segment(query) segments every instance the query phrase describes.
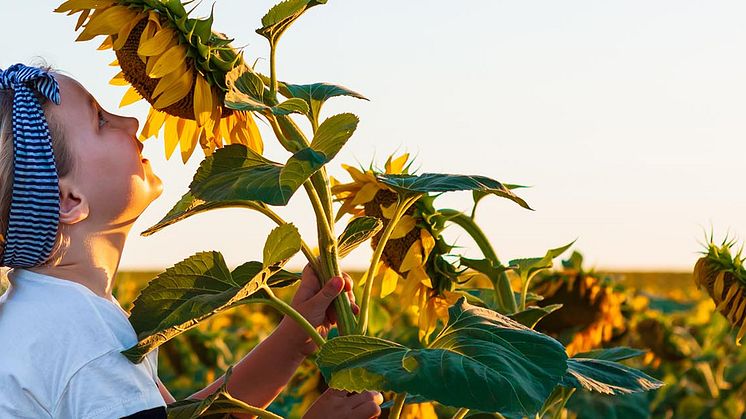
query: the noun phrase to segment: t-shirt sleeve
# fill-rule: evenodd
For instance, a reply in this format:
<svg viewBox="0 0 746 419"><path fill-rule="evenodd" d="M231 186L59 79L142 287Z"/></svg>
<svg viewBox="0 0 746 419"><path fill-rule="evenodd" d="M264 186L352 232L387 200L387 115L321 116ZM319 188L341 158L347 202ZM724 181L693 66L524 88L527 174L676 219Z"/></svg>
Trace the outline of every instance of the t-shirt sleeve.
<svg viewBox="0 0 746 419"><path fill-rule="evenodd" d="M58 402L53 416L57 417L86 419L99 418L122 418L143 411L166 405L153 378L148 372L144 365L132 363L118 351L111 351L87 363L74 374L67 384Z"/></svg>

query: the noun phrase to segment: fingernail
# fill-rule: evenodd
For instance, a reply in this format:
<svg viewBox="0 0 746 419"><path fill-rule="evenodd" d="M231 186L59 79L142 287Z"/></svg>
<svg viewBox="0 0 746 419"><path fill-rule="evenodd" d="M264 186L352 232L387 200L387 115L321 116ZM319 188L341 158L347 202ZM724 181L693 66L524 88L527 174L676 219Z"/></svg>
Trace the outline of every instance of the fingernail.
<svg viewBox="0 0 746 419"><path fill-rule="evenodd" d="M352 306L352 310L355 315L359 314L360 310L360 309L357 305L353 305L355 306Z"/></svg>

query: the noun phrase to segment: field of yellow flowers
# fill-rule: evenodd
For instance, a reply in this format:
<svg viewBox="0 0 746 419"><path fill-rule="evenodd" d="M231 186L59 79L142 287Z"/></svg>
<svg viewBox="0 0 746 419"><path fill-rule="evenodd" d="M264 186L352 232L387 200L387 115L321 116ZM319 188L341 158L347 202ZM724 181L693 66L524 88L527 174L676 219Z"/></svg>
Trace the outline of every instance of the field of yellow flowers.
<svg viewBox="0 0 746 419"><path fill-rule="evenodd" d="M543 319L536 328L556 337L567 346L569 352L583 352L603 347L622 346L640 349L646 354L626 362L663 381L667 384L657 391L612 397L583 391L576 392L562 413L563 417L592 418L602 417L609 418L649 417L726 418L738 417L745 412L744 393L746 386L746 351L736 346L729 323L714 310L714 304L703 291L697 290L690 273L597 273L583 271L581 257L576 253L558 269L541 277L531 291L537 305L563 304L562 308ZM177 398L186 397L221 374L270 333L279 320L277 312L262 306L248 305L214 318L161 346L159 376ZM268 409L287 418L300 417L307 407L326 388L323 378L311 361L307 361L284 392ZM416 342L418 338L417 318L414 312L401 313L395 292L375 303L370 327L374 336ZM125 308L129 309L138 292L159 272L121 272L117 281L116 296ZM401 416L411 418L451 417L453 409L432 403L408 404ZM286 288L282 296L288 298L294 290ZM467 417L495 417L487 414L473 414ZM362 273L351 273L354 278L360 278Z"/></svg>

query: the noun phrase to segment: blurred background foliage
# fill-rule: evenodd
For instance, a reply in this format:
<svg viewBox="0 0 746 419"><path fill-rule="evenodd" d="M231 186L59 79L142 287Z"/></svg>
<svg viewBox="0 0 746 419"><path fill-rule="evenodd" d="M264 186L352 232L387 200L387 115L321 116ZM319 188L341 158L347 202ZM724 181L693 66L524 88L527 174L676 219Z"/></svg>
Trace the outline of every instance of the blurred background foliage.
<svg viewBox="0 0 746 419"><path fill-rule="evenodd" d="M704 292L696 289L689 273L599 273L582 271L582 257L575 253L560 268L538 278L531 291L545 298L533 304L546 305L559 303L566 304L535 327L551 334L577 352L604 346L629 346L648 351L646 355L625 362L665 382L665 386L658 391L612 397L580 391L573 395L560 417L573 418L728 418L742 417L746 409L746 350L735 344L735 333L724 318L714 311L714 304ZM248 304L215 317L160 347L159 370L161 379L177 399L187 397L219 376L271 333L281 317L269 307ZM412 345L418 345L417 310L400 310L401 300L395 297L402 290L398 289L392 295L374 302L370 328L373 335ZM326 386L312 361L308 360L300 368L287 388L269 408L274 412L288 418L299 418ZM129 310L138 293L159 272L120 272L116 284L115 295L125 309ZM402 416L408 418L452 417L456 409L431 403L407 405ZM485 280L468 272L470 286L477 287ZM281 290L283 299L289 300L295 289ZM495 417L472 411L467 417ZM3 277L0 281L0 294L8 285ZM350 273L358 281L363 273Z"/></svg>

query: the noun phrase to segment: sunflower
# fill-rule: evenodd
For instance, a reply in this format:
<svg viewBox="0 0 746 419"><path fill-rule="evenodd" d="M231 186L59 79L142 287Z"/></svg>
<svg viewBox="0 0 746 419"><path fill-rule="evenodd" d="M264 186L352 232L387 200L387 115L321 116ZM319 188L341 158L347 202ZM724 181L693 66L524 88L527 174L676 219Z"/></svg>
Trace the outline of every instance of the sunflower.
<svg viewBox="0 0 746 419"><path fill-rule="evenodd" d="M738 329L736 340L738 346L746 331L746 272L740 250L734 255L731 250L735 243L727 240L719 246L710 241L704 256L697 261L694 268L693 277L698 289L704 287L716 305L716 309L726 318L733 327Z"/></svg>
<svg viewBox="0 0 746 419"><path fill-rule="evenodd" d="M263 145L252 115L245 111L235 111L223 106L226 73L238 65L244 65L241 55L230 46L231 39L212 31L212 15L206 19L192 19L180 1L140 0L67 0L54 11L70 14L80 13L75 29L83 29L76 41L87 41L101 35L105 38L99 50L113 49L117 59L110 64L122 70L111 79L111 85L130 86L121 101L120 107L145 99L152 105L139 137L140 141L157 136L162 128L164 132L166 158L170 158L178 144L181 150L182 160L187 161L199 142L207 156L223 144L241 143L261 154Z"/></svg>
<svg viewBox="0 0 746 419"><path fill-rule="evenodd" d="M543 276L537 280L532 290L544 298L536 304L543 307L554 304L562 304L562 307L546 316L537 324L536 328L567 341L566 348L569 355L594 349L609 341L619 332L623 331L625 326L621 308L625 298L621 292L616 291L610 283L582 270L582 256L575 251L570 260L564 262L565 269L561 272Z"/></svg>
<svg viewBox="0 0 746 419"><path fill-rule="evenodd" d="M424 196L406 211L398 223L384 249L381 259L378 264L376 281L380 281L380 297L384 298L396 290L399 278L405 278L400 296L403 307L412 307L418 318L420 340L425 340L434 330L438 319L448 319L448 307L456 302L461 295L451 291L460 272L443 258L451 249L438 232L435 219L431 196ZM381 219L385 227L394 214L397 201L396 192L376 179L376 171L372 169L363 170L347 165L342 166L352 177L352 183L342 183L332 178L332 191L336 200L342 203L336 219L348 214L355 216L372 216ZM408 153L395 158L390 156L383 167L386 174L407 174L411 165ZM371 239L371 247L376 248L382 235L382 231Z"/></svg>

